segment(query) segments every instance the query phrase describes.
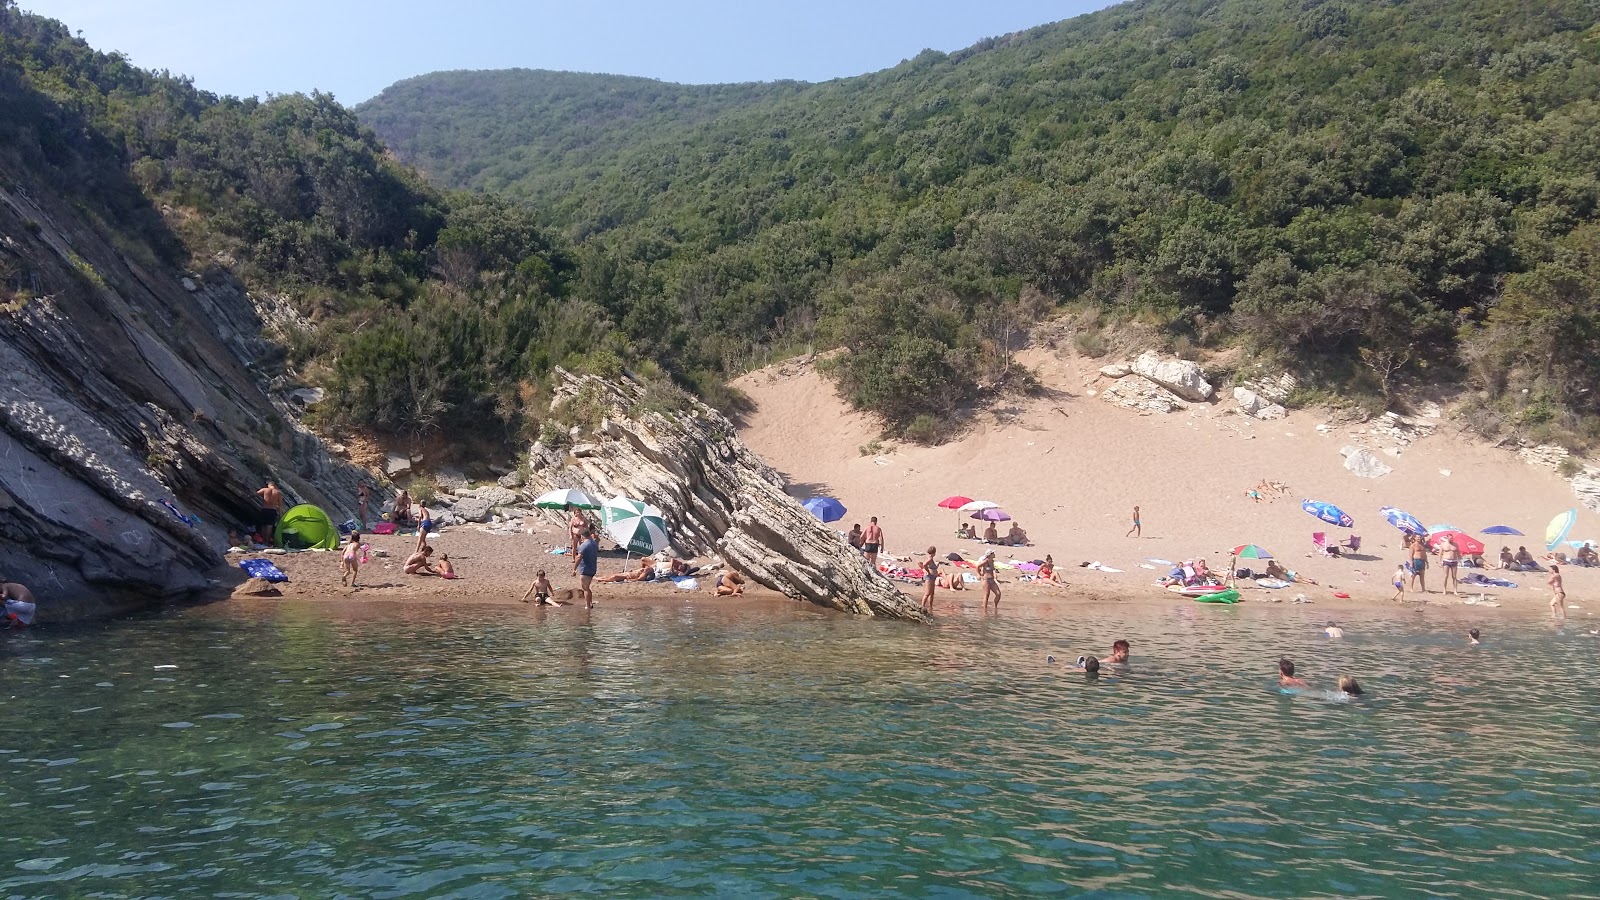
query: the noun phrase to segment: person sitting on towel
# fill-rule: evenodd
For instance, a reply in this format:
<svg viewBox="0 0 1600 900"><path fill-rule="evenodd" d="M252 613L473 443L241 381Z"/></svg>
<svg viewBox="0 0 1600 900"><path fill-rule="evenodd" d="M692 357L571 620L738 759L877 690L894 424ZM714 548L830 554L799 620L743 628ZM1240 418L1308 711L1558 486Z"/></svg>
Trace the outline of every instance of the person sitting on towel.
<svg viewBox="0 0 1600 900"><path fill-rule="evenodd" d="M1577 564L1584 566L1593 566L1600 565L1600 553L1598 553L1592 543L1586 542L1578 551L1576 557Z"/></svg>
<svg viewBox="0 0 1600 900"><path fill-rule="evenodd" d="M1540 567L1528 551L1525 546L1519 546L1518 550L1513 559L1513 563L1511 568L1523 571L1539 571Z"/></svg>
<svg viewBox="0 0 1600 900"><path fill-rule="evenodd" d="M1026 532L1014 521L1013 521L1007 535L1007 542L1012 545L1017 546L1022 546L1026 545L1028 541Z"/></svg>
<svg viewBox="0 0 1600 900"><path fill-rule="evenodd" d="M649 557L640 558L639 568L629 572L620 572L594 579L596 583L613 583L653 581L657 575Z"/></svg>
<svg viewBox="0 0 1600 900"><path fill-rule="evenodd" d="M996 526L994 522L989 522L983 534L983 541L986 543L999 543L999 538Z"/></svg>
<svg viewBox="0 0 1600 900"><path fill-rule="evenodd" d="M962 523L958 532L958 537L962 539L975 540L979 537L976 531L970 523Z"/></svg>

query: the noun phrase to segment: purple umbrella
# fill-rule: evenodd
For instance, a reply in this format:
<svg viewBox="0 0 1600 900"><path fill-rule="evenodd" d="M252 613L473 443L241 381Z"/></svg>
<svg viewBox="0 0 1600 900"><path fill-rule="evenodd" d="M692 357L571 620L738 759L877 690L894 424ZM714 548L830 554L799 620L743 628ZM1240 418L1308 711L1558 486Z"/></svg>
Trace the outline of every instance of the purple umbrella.
<svg viewBox="0 0 1600 900"><path fill-rule="evenodd" d="M974 513L970 518L994 522L1010 520L1012 517L1000 508L988 508Z"/></svg>

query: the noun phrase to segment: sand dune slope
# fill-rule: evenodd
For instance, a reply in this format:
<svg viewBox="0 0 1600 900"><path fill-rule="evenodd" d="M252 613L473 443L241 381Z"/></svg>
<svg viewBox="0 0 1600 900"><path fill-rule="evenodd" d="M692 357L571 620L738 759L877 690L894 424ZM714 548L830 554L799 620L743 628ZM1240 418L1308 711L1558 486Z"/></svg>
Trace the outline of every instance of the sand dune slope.
<svg viewBox="0 0 1600 900"><path fill-rule="evenodd" d="M1141 562L1202 556L1221 566L1226 548L1248 541L1264 545L1292 568L1361 598L1384 594L1399 554L1399 534L1376 513L1385 504L1408 510L1429 525L1445 521L1474 533L1496 523L1524 530L1529 549L1541 554L1543 529L1553 514L1577 505L1568 485L1553 472L1527 465L1508 452L1477 444L1448 421L1392 458L1380 450L1395 443L1376 439L1360 425L1316 430L1328 417L1303 410L1275 423L1245 419L1222 404L1166 414L1141 414L1113 406L1087 393L1104 387L1093 362L1053 351L1031 350L1023 355L1045 384L1045 395L992 410L964 438L939 447L900 446L885 455L864 455L859 449L880 434L872 419L849 410L827 379L797 360L745 375L736 383L757 405L742 431L742 438L791 480L793 495L834 495L850 509L842 527L878 515L891 552L906 554L934 545L975 553L977 545L954 539L956 515L935 506L953 493L998 502L1030 533L1033 549L1000 552L1029 558L1051 553L1063 565L1095 560L1126 571L1121 575L1074 572L1079 583L1140 587L1155 577ZM1344 538L1349 532L1325 526L1301 510L1302 497L1333 502L1353 516L1368 559L1310 558L1313 531ZM1380 479L1358 478L1344 468L1340 448L1355 442L1371 446L1395 471ZM1522 604L1544 602L1543 576L1520 574L1518 590L1503 592ZM1267 502L1253 502L1245 493L1266 478L1288 484L1290 495ZM1568 577L1569 594L1576 604L1600 578L1582 569ZM1582 508L1574 537L1600 537L1600 518ZM1135 503L1143 508L1143 538L1125 537Z"/></svg>

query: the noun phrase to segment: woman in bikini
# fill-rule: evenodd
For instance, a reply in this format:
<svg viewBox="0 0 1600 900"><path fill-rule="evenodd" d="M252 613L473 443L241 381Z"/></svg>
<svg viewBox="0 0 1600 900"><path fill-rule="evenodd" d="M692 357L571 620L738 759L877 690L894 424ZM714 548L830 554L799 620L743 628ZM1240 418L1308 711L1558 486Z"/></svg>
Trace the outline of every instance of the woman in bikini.
<svg viewBox="0 0 1600 900"><path fill-rule="evenodd" d="M921 600L922 609L931 615L933 611L933 599L939 576L939 562L936 555L936 547L930 546L927 551L927 556L922 563L924 574L923 578L925 587Z"/></svg>
<svg viewBox="0 0 1600 900"><path fill-rule="evenodd" d="M978 574L985 587L984 605L987 610L992 593L995 610L998 610L1001 594L996 574L993 551L988 551L978 564Z"/></svg>

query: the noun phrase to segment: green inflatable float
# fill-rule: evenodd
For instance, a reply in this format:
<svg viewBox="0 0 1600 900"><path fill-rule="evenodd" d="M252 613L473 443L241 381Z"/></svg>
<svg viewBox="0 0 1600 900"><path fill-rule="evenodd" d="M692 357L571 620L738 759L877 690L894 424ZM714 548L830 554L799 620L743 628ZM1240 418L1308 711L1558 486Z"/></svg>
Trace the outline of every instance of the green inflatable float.
<svg viewBox="0 0 1600 900"><path fill-rule="evenodd" d="M291 508L282 515L278 521L274 535L277 546L289 549L317 549L334 550L339 546L340 536L337 528L325 512L315 505L301 504Z"/></svg>
<svg viewBox="0 0 1600 900"><path fill-rule="evenodd" d="M1232 604L1240 601L1241 595L1237 590L1229 589L1223 591L1196 596L1193 598L1196 602L1205 603Z"/></svg>

